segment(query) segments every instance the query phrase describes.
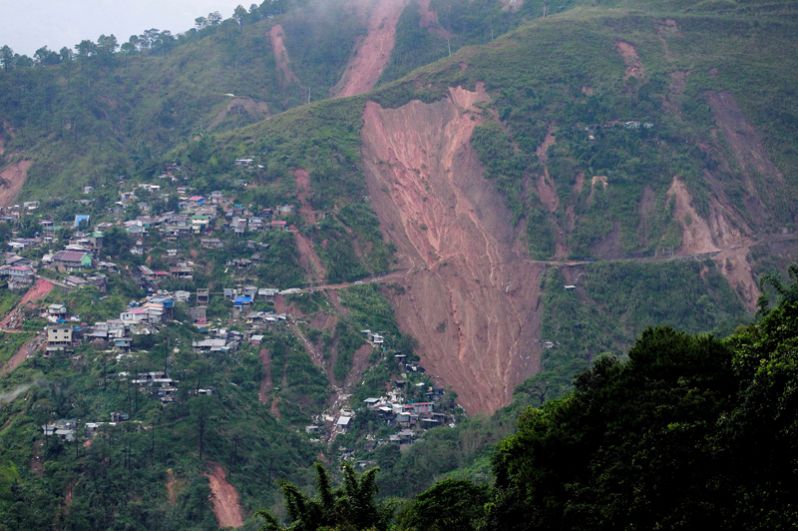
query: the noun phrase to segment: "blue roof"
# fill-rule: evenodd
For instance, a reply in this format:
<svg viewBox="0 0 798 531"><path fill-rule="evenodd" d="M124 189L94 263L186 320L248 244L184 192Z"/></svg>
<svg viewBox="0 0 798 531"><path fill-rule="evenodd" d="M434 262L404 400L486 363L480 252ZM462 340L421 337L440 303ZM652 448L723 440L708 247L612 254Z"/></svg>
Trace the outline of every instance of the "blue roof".
<svg viewBox="0 0 798 531"><path fill-rule="evenodd" d="M253 301L252 297L248 296L237 296L234 300L234 304L238 305L245 304L251 304Z"/></svg>

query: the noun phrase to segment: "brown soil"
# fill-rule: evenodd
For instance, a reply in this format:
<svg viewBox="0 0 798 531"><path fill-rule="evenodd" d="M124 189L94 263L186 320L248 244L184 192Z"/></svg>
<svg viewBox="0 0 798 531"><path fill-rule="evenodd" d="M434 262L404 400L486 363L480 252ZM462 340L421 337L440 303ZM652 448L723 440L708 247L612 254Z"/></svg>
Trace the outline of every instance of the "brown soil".
<svg viewBox="0 0 798 531"><path fill-rule="evenodd" d="M681 116L682 114L681 99L684 92L689 74L689 71L675 71L670 74L670 81L667 93L663 102L663 107L666 112Z"/></svg>
<svg viewBox="0 0 798 531"><path fill-rule="evenodd" d="M540 351L538 343L539 319L537 312L542 266L533 264L516 249L517 241L507 220L511 218L500 196L483 177L481 165L469 142L474 128L481 122L475 105L489 98L480 85L475 92L453 87L447 97L429 105L416 100L396 109L385 109L373 102L366 103L362 133L364 167L369 193L385 234L397 247L397 255L411 271L396 280L406 291L391 295L400 327L419 341L419 352L430 373L455 389L463 406L470 412L491 412L508 403L514 386L539 369Z"/></svg>
<svg viewBox="0 0 798 531"><path fill-rule="evenodd" d="M682 226L682 240L680 253L684 255L690 255L714 252L719 249L714 241L713 234L708 222L699 215L693 206L692 198L684 183L679 178L674 178L667 194L674 202L674 218Z"/></svg>
<svg viewBox="0 0 798 531"><path fill-rule="evenodd" d="M547 133L543 141L536 151L537 156L543 166L543 174L539 177L537 185L537 190L540 200L549 212L555 212L559 207L559 200L555 185L551 179L547 165L549 148L556 143L556 138L553 133L553 127L549 126Z"/></svg>
<svg viewBox="0 0 798 531"><path fill-rule="evenodd" d="M762 187L771 195L784 181L783 175L770 159L765 148L760 134L747 120L732 94L725 92L711 92L706 96L712 109L715 120L729 146L736 162L743 174L743 182L748 196L746 204L755 221L760 222L767 216L767 210L762 201L760 191L754 176L759 176ZM766 183L772 186L766 187Z"/></svg>
<svg viewBox="0 0 798 531"><path fill-rule="evenodd" d="M751 266L748 256L748 247L725 250L713 258L719 270L729 283L736 291L747 307L749 311L754 311L758 300L761 293Z"/></svg>
<svg viewBox="0 0 798 531"><path fill-rule="evenodd" d="M240 504L239 495L235 488L226 480L226 473L223 467L217 463L211 463L211 471L205 474L208 479L211 492L210 498L219 527L224 528L232 527L237 528L243 526L242 510Z"/></svg>
<svg viewBox="0 0 798 531"><path fill-rule="evenodd" d="M271 357L269 351L266 349L261 349L259 355L263 368L263 375L259 390L259 402L262 404L267 404L271 391L273 387L271 371Z"/></svg>
<svg viewBox="0 0 798 531"><path fill-rule="evenodd" d="M709 253L716 253L713 259L716 263L720 272L738 293L750 311L755 309L760 292L748 257L751 241L748 235L750 230L729 207L720 202L717 197L711 197L709 209L710 213L707 219L702 218L693 207L692 198L683 182L675 177L667 194L674 202L674 217L682 228L682 244L678 254L685 256Z"/></svg>
<svg viewBox="0 0 798 531"><path fill-rule="evenodd" d="M338 97L349 97L370 91L376 84L389 60L395 44L396 25L401 14L409 0L376 0L371 8L366 36L358 42L341 79L333 90L333 96Z"/></svg>
<svg viewBox="0 0 798 531"><path fill-rule="evenodd" d="M220 111L216 115L211 121L209 125L210 128L215 128L222 124L229 116L241 116L248 120L257 121L269 116L269 108L267 103L246 97L235 97Z"/></svg>
<svg viewBox="0 0 798 531"><path fill-rule="evenodd" d="M13 205L27 178L27 173L33 161L28 160L22 160L8 165L0 171L0 207L7 207Z"/></svg>
<svg viewBox="0 0 798 531"><path fill-rule="evenodd" d="M289 56L285 44L285 36L283 28L279 23L270 29L269 34L272 49L277 67L282 76L281 81L286 84L294 83L299 84L299 79L291 69Z"/></svg>
<svg viewBox="0 0 798 531"><path fill-rule="evenodd" d="M40 334L35 337L21 346L17 352L12 356L0 370L0 376L6 376L12 372L21 365L32 355L42 348L44 341L44 336Z"/></svg>
<svg viewBox="0 0 798 531"><path fill-rule="evenodd" d="M176 505L177 499L178 482L174 473L173 469L169 468L166 470L167 476L166 488L167 492L167 497L169 504L173 506Z"/></svg>
<svg viewBox="0 0 798 531"><path fill-rule="evenodd" d="M357 385L365 371L368 369L370 356L374 348L370 344L366 343L356 350L354 354L351 368L344 385L345 390L349 391Z"/></svg>
<svg viewBox="0 0 798 531"><path fill-rule="evenodd" d="M30 303L35 303L47 297L54 287L53 283L41 278L36 280L32 287L27 291L18 304L19 306L26 305Z"/></svg>
<svg viewBox="0 0 798 531"><path fill-rule="evenodd" d="M300 203L299 213L307 224L313 225L317 223L319 215L313 208L309 202L309 197L311 194L311 185L309 171L302 169L298 169L294 171L295 185L297 192L297 198Z"/></svg>
<svg viewBox="0 0 798 531"><path fill-rule="evenodd" d="M430 32L443 38L451 38L452 36L450 32L440 26L437 14L431 7L431 0L419 0L420 22L421 27L429 30Z"/></svg>
<svg viewBox="0 0 798 531"><path fill-rule="evenodd" d="M621 56L626 66L624 81L634 77L639 80L643 80L645 76L645 69L641 62L636 49L631 43L624 41L616 41L616 49Z"/></svg>
<svg viewBox="0 0 798 531"><path fill-rule="evenodd" d="M323 282L327 274L326 269L320 259L313 246L312 242L304 235L298 232L294 232L296 246L299 253L299 262L301 266L306 272L311 283L317 284Z"/></svg>

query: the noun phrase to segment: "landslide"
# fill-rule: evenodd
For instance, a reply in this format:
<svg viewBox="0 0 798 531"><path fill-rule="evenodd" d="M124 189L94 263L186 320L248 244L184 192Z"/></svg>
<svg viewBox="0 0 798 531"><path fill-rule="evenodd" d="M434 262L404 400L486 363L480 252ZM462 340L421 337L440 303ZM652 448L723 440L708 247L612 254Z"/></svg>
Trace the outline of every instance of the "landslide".
<svg viewBox="0 0 798 531"><path fill-rule="evenodd" d="M366 36L359 41L351 58L345 69L342 77L332 92L335 97L348 97L368 92L376 85L389 61L395 44L396 34L396 27L400 16L409 0L375 0L370 7L367 32Z"/></svg>
<svg viewBox="0 0 798 531"><path fill-rule="evenodd" d="M23 187L27 179L28 173L33 161L28 160L21 160L10 164L0 170L0 207L7 207L13 204Z"/></svg>
<svg viewBox="0 0 798 531"><path fill-rule="evenodd" d="M275 60L282 77L282 81L286 84L299 83L299 80L291 68L289 56L285 43L285 34L282 25L278 24L270 29L269 33L270 41Z"/></svg>
<svg viewBox="0 0 798 531"><path fill-rule="evenodd" d="M483 175L482 167L470 144L471 134L482 118L476 106L489 98L480 84L476 91L453 87L445 98L430 104L415 100L395 109L385 108L374 102L366 103L362 133L362 156L369 194L385 236L396 245L398 257L411 272L399 281L403 288L391 297L400 327L417 339L422 360L429 372L455 389L461 403L469 413L491 412L510 402L513 388L540 368L538 304L542 267L531 263L520 250L502 199Z"/></svg>

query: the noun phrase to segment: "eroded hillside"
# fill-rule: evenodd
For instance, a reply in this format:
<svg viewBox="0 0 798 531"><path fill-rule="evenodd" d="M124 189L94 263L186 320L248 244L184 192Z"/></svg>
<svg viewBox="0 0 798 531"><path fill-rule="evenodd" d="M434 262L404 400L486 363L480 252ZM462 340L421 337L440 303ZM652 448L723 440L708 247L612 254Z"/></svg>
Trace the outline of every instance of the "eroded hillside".
<svg viewBox="0 0 798 531"><path fill-rule="evenodd" d="M506 221L510 217L499 195L482 175L482 167L470 145L471 134L481 118L478 106L489 98L480 84L475 91L452 87L447 97L429 105L416 100L396 109L386 109L371 101L365 107L362 135L364 164L370 197L386 236L396 244L400 260L411 270L393 296L398 322L419 341L420 355L430 371L455 389L463 406L470 412L489 412L508 403L514 387L539 367L538 314L540 267L532 264L519 249L514 232Z"/></svg>

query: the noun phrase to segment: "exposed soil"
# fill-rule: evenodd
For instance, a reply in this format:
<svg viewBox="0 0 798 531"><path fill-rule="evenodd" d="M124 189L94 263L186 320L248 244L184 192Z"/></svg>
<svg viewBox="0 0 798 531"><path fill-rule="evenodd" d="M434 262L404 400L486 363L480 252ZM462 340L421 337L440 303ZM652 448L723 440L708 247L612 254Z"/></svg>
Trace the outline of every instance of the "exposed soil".
<svg viewBox="0 0 798 531"><path fill-rule="evenodd" d="M300 82L298 78L292 70L290 66L290 61L287 49L285 45L285 36L283 28L279 23L270 29L269 34L272 49L277 67L281 75L281 81L286 84L294 83L299 84Z"/></svg>
<svg viewBox="0 0 798 531"><path fill-rule="evenodd" d="M44 344L44 338L43 333L35 337L21 346L17 352L12 356L0 370L0 376L6 376L12 372L21 365L32 355L42 348Z"/></svg>
<svg viewBox="0 0 798 531"><path fill-rule="evenodd" d="M674 202L674 217L682 228L682 240L680 254L689 255L707 253L717 251L718 248L714 241L713 234L708 222L700 216L693 206L692 198L684 183L679 178L674 178L667 194Z"/></svg>
<svg viewBox="0 0 798 531"><path fill-rule="evenodd" d="M234 528L243 527L243 521L242 512L238 491L227 481L225 469L219 463L211 463L211 471L205 474L208 479L211 492L210 498L219 527L224 528L232 527Z"/></svg>
<svg viewBox="0 0 798 531"><path fill-rule="evenodd" d="M45 279L38 278L33 285L25 294L21 299L18 304L20 306L26 305L30 303L35 303L47 297L54 288L54 284Z"/></svg>
<svg viewBox="0 0 798 531"><path fill-rule="evenodd" d="M675 177L667 194L674 202L674 217L682 227L682 244L678 254L683 256L696 255L707 253L717 253L713 258L720 272L737 292L750 311L754 309L760 293L748 256L749 249L752 243L748 235L750 230L729 207L720 202L717 197L710 198L709 213L707 220L700 216L693 206L692 197L683 182Z"/></svg>
<svg viewBox="0 0 798 531"><path fill-rule="evenodd" d="M543 141L536 151L537 156L543 166L544 170L537 183L537 190L540 200L550 213L556 212L559 207L559 198L554 184L550 176L547 164L548 158L547 154L550 147L556 143L556 138L553 133L553 128L550 126Z"/></svg>
<svg viewBox="0 0 798 531"><path fill-rule="evenodd" d="M333 96L338 97L349 97L370 91L376 84L389 60L395 44L396 27L400 16L409 0L376 0L372 5L370 12L366 36L358 42L341 79L333 90Z"/></svg>
<svg viewBox="0 0 798 531"><path fill-rule="evenodd" d="M431 7L431 0L419 0L420 22L421 27L429 30L430 32L443 38L451 38L451 33L447 30L440 26L437 14Z"/></svg>
<svg viewBox="0 0 798 531"><path fill-rule="evenodd" d="M760 134L748 121L731 93L725 92L709 92L707 97L716 122L722 133L743 176L743 182L748 196L746 205L756 222L762 222L767 215L767 209L761 198L760 188L771 196L784 182L783 175L769 158ZM759 181L754 176L760 176Z"/></svg>
<svg viewBox="0 0 798 531"><path fill-rule="evenodd" d="M645 69L641 62L636 49L630 42L620 40L616 42L616 49L621 56L626 66L624 81L634 77L639 80L643 80L645 76Z"/></svg>
<svg viewBox="0 0 798 531"><path fill-rule="evenodd" d="M396 109L385 109L373 102L366 103L362 133L364 166L369 193L385 234L397 247L397 255L410 271L396 279L405 292L390 295L400 327L418 340L420 356L430 373L455 389L463 406L471 413L493 411L509 402L513 388L540 367L538 302L540 279L543 266L531 263L518 249L517 240L507 220L512 219L501 197L483 177L481 164L469 143L474 127L482 121L475 105L489 99L481 85L473 92L460 88L451 88L448 97L429 105L416 100Z"/></svg>
<svg viewBox="0 0 798 531"><path fill-rule="evenodd" d="M10 164L0 170L0 207L7 207L13 205L18 195L27 179L27 173L33 161L27 160L22 160L17 162Z"/></svg>
<svg viewBox="0 0 798 531"><path fill-rule="evenodd" d="M259 353L263 368L263 375L259 389L259 402L262 404L267 404L269 400L269 396L273 387L271 369L271 357L269 351L266 349L261 349Z"/></svg>
<svg viewBox="0 0 798 531"><path fill-rule="evenodd" d="M298 231L294 233L296 246L299 253L299 262L301 266L306 272L311 283L316 284L323 282L327 274L326 269L320 259L313 246L312 242L305 236Z"/></svg>
<svg viewBox="0 0 798 531"><path fill-rule="evenodd" d="M373 348L370 344L366 343L356 350L353 356L352 365L345 382L344 387L345 391L350 391L360 380L362 376L369 366L369 361Z"/></svg>
<svg viewBox="0 0 798 531"><path fill-rule="evenodd" d="M240 116L247 120L256 121L269 116L269 108L267 103L246 97L235 97L212 119L209 125L210 128L215 128L222 124L228 117L235 116Z"/></svg>
<svg viewBox="0 0 798 531"><path fill-rule="evenodd" d="M729 283L736 291L745 304L749 311L755 310L758 299L761 293L750 263L748 255L749 251L748 247L742 248L734 248L723 251L713 258L719 270Z"/></svg>
<svg viewBox="0 0 798 531"><path fill-rule="evenodd" d="M309 197L311 194L311 186L310 175L308 171L303 169L298 169L294 171L295 183L297 194L297 198L300 203L299 213L307 224L313 225L317 223L319 217L317 212L313 208L309 201Z"/></svg>
<svg viewBox="0 0 798 531"><path fill-rule="evenodd" d="M167 476L166 489L167 493L167 497L169 504L173 506L176 505L177 499L178 482L174 473L173 469L168 468L166 472Z"/></svg>

